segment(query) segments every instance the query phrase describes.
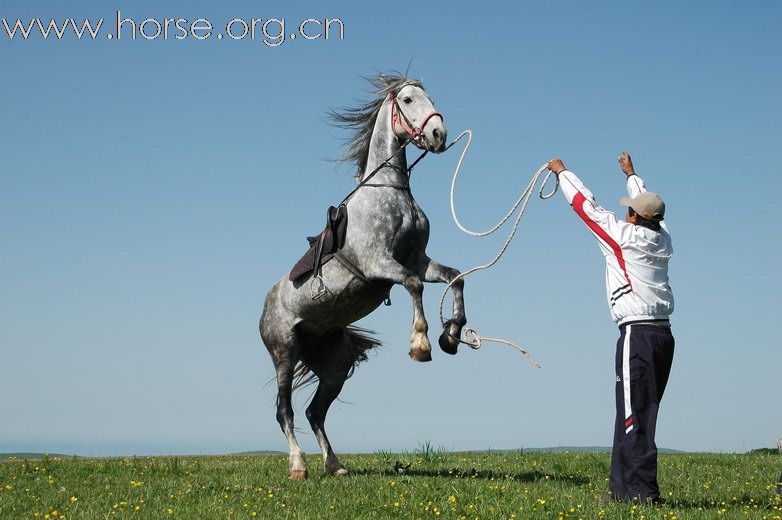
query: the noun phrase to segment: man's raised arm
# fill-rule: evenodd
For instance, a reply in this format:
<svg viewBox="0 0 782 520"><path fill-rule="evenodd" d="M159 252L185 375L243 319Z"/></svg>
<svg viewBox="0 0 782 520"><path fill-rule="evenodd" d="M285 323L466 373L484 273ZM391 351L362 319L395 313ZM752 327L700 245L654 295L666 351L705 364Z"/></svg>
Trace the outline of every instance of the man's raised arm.
<svg viewBox="0 0 782 520"><path fill-rule="evenodd" d="M647 191L643 180L635 173L631 157L628 152L623 152L621 156L618 159L619 164L623 172L627 177L627 190L630 198L634 198L640 194Z"/></svg>
<svg viewBox="0 0 782 520"><path fill-rule="evenodd" d="M623 172L627 177L627 190L630 198L634 198L647 191L644 181L635 173L631 157L628 152L623 152L618 158L618 162ZM664 222L660 222L661 227L667 231L667 224Z"/></svg>

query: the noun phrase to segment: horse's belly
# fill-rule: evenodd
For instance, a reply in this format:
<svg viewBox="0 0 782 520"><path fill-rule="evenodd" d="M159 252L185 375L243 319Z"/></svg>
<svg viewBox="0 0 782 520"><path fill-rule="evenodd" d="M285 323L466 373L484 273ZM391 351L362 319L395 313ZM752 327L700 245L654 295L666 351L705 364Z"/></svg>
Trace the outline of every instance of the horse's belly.
<svg viewBox="0 0 782 520"><path fill-rule="evenodd" d="M334 259L323 266L323 277L325 290L319 297L313 298L319 284L310 277L297 284L290 283L286 289L285 306L298 318L299 326L312 333L320 333L348 325L368 315L384 301L389 291L383 286L371 285L358 279Z"/></svg>

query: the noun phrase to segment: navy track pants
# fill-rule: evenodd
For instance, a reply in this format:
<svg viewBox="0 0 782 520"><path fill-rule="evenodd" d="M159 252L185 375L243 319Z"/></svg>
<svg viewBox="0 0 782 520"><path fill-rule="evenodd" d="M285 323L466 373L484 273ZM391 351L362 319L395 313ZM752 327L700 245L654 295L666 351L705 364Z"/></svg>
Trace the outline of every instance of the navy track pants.
<svg viewBox="0 0 782 520"><path fill-rule="evenodd" d="M656 500L660 494L657 478L657 447L655 443L655 435L658 410L668 379L672 362L675 342L670 328L646 324L628 324L620 327L620 336L617 342L616 361L616 417L609 489L615 500Z"/></svg>

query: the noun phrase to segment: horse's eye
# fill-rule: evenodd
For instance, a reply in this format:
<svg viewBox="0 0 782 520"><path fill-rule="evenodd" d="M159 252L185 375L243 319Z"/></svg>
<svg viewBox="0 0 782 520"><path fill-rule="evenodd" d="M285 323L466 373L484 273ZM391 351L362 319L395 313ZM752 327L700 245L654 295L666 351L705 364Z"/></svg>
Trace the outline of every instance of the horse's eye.
<svg viewBox="0 0 782 520"><path fill-rule="evenodd" d="M412 101L413 100L409 97L405 97L403 100L405 104L410 104Z"/></svg>

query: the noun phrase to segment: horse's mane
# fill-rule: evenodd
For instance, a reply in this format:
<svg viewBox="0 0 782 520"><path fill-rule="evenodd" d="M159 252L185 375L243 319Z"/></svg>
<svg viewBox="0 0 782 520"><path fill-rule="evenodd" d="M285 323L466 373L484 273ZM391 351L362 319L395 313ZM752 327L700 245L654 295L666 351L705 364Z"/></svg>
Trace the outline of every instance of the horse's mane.
<svg viewBox="0 0 782 520"><path fill-rule="evenodd" d="M393 72L389 73L381 73L373 77L363 77L369 84L368 93L376 95L374 99L356 107L346 107L329 111L328 117L332 123L339 127L351 130L354 134L348 139L343 155L337 160L355 162L356 168L355 176L360 177L364 172L367 163L371 138L378 113L388 94L397 94L402 87L408 84L423 88L422 82L407 78L404 74Z"/></svg>

